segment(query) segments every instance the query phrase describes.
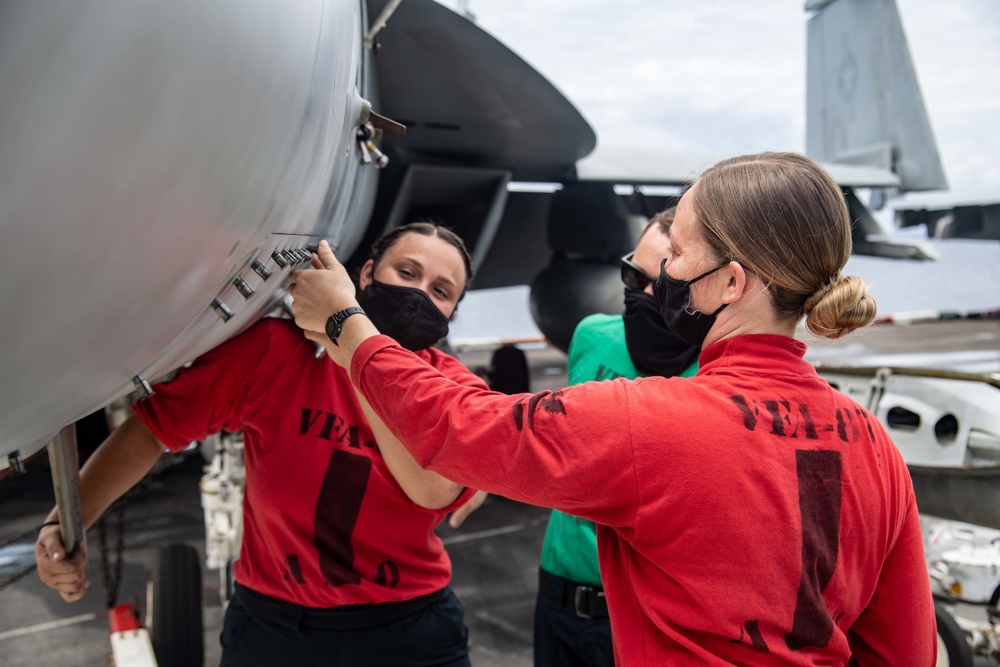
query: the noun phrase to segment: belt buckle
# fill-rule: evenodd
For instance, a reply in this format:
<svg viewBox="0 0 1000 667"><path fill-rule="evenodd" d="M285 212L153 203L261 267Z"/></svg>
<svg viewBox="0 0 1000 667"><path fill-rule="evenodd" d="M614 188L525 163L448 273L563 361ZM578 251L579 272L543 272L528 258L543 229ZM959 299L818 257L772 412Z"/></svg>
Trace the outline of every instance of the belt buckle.
<svg viewBox="0 0 1000 667"><path fill-rule="evenodd" d="M589 594L593 594L594 590L591 586L577 586L574 595L574 612L578 617L592 620L593 616L590 612L590 599ZM586 607L585 611L582 607Z"/></svg>

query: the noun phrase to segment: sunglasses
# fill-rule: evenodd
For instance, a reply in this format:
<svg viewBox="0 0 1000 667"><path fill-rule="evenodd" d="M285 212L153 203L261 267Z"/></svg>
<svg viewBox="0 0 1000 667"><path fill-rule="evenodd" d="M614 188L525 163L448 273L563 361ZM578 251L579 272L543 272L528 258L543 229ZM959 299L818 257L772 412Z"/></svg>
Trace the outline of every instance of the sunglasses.
<svg viewBox="0 0 1000 667"><path fill-rule="evenodd" d="M625 286L632 289L643 290L649 285L655 282L655 279L649 276L640 268L631 261L634 256L634 251L621 258L621 279Z"/></svg>

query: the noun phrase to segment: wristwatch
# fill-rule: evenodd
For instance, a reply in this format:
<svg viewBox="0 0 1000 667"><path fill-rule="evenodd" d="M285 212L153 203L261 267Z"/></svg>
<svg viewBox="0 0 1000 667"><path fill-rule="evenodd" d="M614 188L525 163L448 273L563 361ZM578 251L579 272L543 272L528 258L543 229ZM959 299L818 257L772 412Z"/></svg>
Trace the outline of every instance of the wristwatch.
<svg viewBox="0 0 1000 667"><path fill-rule="evenodd" d="M328 318L325 326L325 330L328 336L334 344L339 346L338 339L341 333L343 323L350 316L356 314L365 314L365 312L361 307L353 306L337 312Z"/></svg>

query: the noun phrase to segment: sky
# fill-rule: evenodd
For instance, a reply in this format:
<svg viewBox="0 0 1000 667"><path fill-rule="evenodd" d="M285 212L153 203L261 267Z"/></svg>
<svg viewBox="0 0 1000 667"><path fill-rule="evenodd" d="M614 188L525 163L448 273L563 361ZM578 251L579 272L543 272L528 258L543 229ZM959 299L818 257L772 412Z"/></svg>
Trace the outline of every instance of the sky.
<svg viewBox="0 0 1000 667"><path fill-rule="evenodd" d="M599 144L644 146L705 154L708 162L729 155L766 150L805 150L806 15L803 0L703 0L699 2L662 0L438 0L455 10L464 2L480 25L539 70L575 104L596 131ZM1000 202L1000 0L896 0L913 61L950 187L946 193L909 194L905 204L932 206L966 202ZM454 338L513 337L538 334L527 312L527 287L484 291L483 299L467 298L452 329ZM521 313L498 323L494 312ZM894 301L881 293L880 307L891 308ZM885 288L875 276L875 290Z"/></svg>
<svg viewBox="0 0 1000 667"><path fill-rule="evenodd" d="M703 153L710 157L768 150L805 150L805 13L802 0L704 0L698 3L668 0L438 0L456 10L464 3L480 25L534 66L576 105L597 132L599 142ZM996 0L896 0L918 78L951 188L945 197L961 201L1000 201L1000 3ZM910 201L940 201L941 194L911 196Z"/></svg>

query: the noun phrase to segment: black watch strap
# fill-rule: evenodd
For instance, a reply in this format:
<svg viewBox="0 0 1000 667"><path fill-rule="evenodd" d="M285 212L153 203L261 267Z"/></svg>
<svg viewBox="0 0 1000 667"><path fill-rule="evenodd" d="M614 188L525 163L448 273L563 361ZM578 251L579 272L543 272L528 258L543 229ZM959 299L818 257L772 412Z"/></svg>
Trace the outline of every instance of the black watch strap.
<svg viewBox="0 0 1000 667"><path fill-rule="evenodd" d="M327 335L335 345L339 345L338 340L341 333L342 327L345 320L352 315L357 314L365 314L365 312L361 307L353 306L337 312L328 318L325 328Z"/></svg>

